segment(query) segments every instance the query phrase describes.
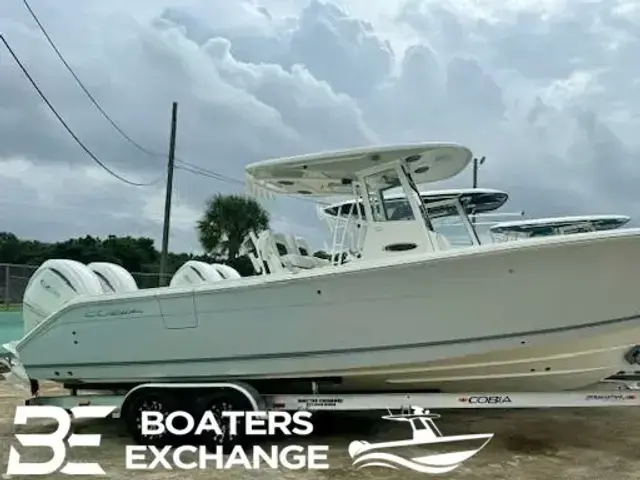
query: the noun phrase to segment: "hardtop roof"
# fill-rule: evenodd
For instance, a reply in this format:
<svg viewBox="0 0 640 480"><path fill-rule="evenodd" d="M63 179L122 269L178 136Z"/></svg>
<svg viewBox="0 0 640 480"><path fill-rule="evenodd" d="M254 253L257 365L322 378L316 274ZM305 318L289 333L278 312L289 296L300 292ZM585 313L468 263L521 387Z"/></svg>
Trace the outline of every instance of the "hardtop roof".
<svg viewBox="0 0 640 480"><path fill-rule="evenodd" d="M357 173L374 166L392 162L403 157L407 161L414 183L421 184L435 182L455 176L467 166L472 158L472 152L464 146L454 143L444 143L425 142L421 143L379 146L372 146L273 159L254 163L245 167L248 187L255 190L265 189L277 193L292 195L312 195L319 196L348 195L352 194L352 183L356 178Z"/></svg>
<svg viewBox="0 0 640 480"><path fill-rule="evenodd" d="M490 227L490 232L499 234L504 233L516 232L521 233L534 233L543 231L550 228L561 228L573 226L585 223L589 223L597 230L603 230L619 228L630 221L630 217L623 215L585 215L579 216L553 217L501 222Z"/></svg>

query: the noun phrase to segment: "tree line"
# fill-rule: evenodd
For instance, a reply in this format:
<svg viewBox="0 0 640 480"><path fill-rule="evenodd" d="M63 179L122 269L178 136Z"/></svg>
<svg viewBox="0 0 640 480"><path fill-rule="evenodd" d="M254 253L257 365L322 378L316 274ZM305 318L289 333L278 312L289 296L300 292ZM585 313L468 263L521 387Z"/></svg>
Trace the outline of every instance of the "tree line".
<svg viewBox="0 0 640 480"><path fill-rule="evenodd" d="M108 262L120 265L130 272L148 274L148 279L136 278L149 285L138 285L142 288L158 286L158 277L160 261L160 252L155 247L154 240L146 237L118 236L112 235L102 238L89 235L51 243L21 239L11 232L0 232L0 263L38 266L46 260L54 258L75 260L85 264L93 262ZM189 260L200 260L209 263L225 263L236 269L243 276L254 274L252 265L247 257L238 257L231 259L209 254L196 255L188 253L169 252L167 262L167 273L172 274Z"/></svg>
<svg viewBox="0 0 640 480"><path fill-rule="evenodd" d="M30 265L37 266L51 258L71 259L86 264L93 262L110 262L120 265L130 272L153 274L147 279L139 279L150 285L138 285L142 288L157 286L160 261L160 251L156 249L153 239L145 237L122 236L110 235L104 238L88 235L63 241L50 243L34 240L21 239L11 232L0 232L0 263ZM248 233L253 230L257 233L269 228L269 214L259 203L252 199L241 195L228 195L216 194L207 202L203 214L195 226L199 241L204 253L199 255L172 252L168 254L167 265L167 273L171 275L188 260L199 260L209 263L224 263L233 267L243 276L254 275L253 266L247 257L238 255L241 245Z"/></svg>

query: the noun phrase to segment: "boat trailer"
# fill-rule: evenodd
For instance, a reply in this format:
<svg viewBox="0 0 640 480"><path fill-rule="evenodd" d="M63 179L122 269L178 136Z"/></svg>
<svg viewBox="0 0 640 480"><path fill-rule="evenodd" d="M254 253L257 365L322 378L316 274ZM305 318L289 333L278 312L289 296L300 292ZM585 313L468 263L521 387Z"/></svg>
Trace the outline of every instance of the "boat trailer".
<svg viewBox="0 0 640 480"><path fill-rule="evenodd" d="M35 395L24 401L27 406L57 406L68 410L80 406L105 406L116 407L110 417L120 418L131 437L139 444L166 445L175 441L168 433L152 436L143 434L140 428L142 412L150 410L160 411L167 415L174 411L186 411L195 416L203 415L205 411L213 411L217 420L222 421L222 411L281 411L338 412L408 410L417 407L426 408L432 411L440 409L492 409L622 407L640 406L640 377L635 376L617 380L606 380L596 385L592 391L581 390L552 392L488 392L466 393L434 393L302 394L277 394L261 395L250 385L240 382L188 383L151 383L139 385L126 392L112 393L75 393L71 395ZM227 430L223 436L219 435L201 442L208 446L213 444L228 448L243 441L236 435L231 437ZM317 385L312 385L312 392L317 392Z"/></svg>

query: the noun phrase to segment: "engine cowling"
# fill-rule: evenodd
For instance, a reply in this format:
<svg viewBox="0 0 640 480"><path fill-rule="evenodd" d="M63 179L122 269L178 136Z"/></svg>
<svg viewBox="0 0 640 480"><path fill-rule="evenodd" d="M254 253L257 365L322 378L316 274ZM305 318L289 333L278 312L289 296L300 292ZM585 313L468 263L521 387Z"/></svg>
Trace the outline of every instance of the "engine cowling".
<svg viewBox="0 0 640 480"><path fill-rule="evenodd" d="M183 264L173 276L170 282L169 286L172 287L196 285L221 281L224 277L220 274L216 268L209 264L204 262L194 260L190 260Z"/></svg>
<svg viewBox="0 0 640 480"><path fill-rule="evenodd" d="M224 264L212 263L211 266L213 266L224 279L234 279L241 278L241 276L234 268Z"/></svg>
<svg viewBox="0 0 640 480"><path fill-rule="evenodd" d="M137 284L131 273L121 266L113 263L105 262L93 262L87 266L98 278L102 286L104 293L123 293L135 291L139 289Z"/></svg>
<svg viewBox="0 0 640 480"><path fill-rule="evenodd" d="M34 328L45 319L58 310L71 300L79 296L99 295L103 294L103 288L97 276L85 265L77 261L62 259L51 259L44 262L30 278L23 296L23 311L24 333L26 334Z"/></svg>

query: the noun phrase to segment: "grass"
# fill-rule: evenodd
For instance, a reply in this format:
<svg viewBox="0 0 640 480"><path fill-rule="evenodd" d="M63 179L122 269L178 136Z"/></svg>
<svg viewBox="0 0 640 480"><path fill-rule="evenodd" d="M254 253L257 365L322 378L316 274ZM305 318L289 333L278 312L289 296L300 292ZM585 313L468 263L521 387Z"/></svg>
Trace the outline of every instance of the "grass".
<svg viewBox="0 0 640 480"><path fill-rule="evenodd" d="M21 310L21 304L13 303L15 304L9 303L0 303L0 312L20 312Z"/></svg>

